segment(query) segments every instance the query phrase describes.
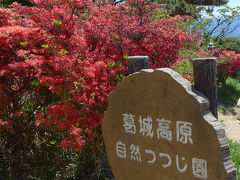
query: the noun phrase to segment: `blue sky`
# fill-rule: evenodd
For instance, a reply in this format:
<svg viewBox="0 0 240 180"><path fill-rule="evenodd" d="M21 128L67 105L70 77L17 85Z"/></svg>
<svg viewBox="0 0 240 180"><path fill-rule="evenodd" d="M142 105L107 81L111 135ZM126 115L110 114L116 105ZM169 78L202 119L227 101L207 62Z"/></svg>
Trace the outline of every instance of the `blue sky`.
<svg viewBox="0 0 240 180"><path fill-rule="evenodd" d="M240 6L240 0L229 0L228 6L229 5L231 7Z"/></svg>

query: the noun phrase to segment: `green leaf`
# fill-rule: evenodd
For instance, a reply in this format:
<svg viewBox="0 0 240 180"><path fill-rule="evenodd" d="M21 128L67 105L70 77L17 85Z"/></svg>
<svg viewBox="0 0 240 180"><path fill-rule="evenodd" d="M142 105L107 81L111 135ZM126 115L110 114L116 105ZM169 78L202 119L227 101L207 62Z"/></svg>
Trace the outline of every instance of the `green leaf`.
<svg viewBox="0 0 240 180"><path fill-rule="evenodd" d="M28 41L24 41L26 42L20 42L20 45L25 46L29 44Z"/></svg>
<svg viewBox="0 0 240 180"><path fill-rule="evenodd" d="M46 48L46 49L50 47L46 44L42 44L44 45L41 45L41 47Z"/></svg>
<svg viewBox="0 0 240 180"><path fill-rule="evenodd" d="M62 21L60 21L53 19L53 22L56 26L60 26L62 23Z"/></svg>
<svg viewBox="0 0 240 180"><path fill-rule="evenodd" d="M76 86L79 85L79 82L75 81L72 83Z"/></svg>
<svg viewBox="0 0 240 180"><path fill-rule="evenodd" d="M224 60L222 60L218 63L221 65L224 65L228 63Z"/></svg>
<svg viewBox="0 0 240 180"><path fill-rule="evenodd" d="M118 62L117 60L116 65L121 66L122 66L122 64L119 60Z"/></svg>
<svg viewBox="0 0 240 180"><path fill-rule="evenodd" d="M107 63L108 67L113 68L115 65L115 63L108 63L108 65Z"/></svg>
<svg viewBox="0 0 240 180"><path fill-rule="evenodd" d="M61 49L59 53L62 55L64 55L68 53L68 51L64 49L62 49L62 51Z"/></svg>
<svg viewBox="0 0 240 180"><path fill-rule="evenodd" d="M123 79L125 78L125 75L121 74L120 73L120 78Z"/></svg>
<svg viewBox="0 0 240 180"><path fill-rule="evenodd" d="M50 143L50 144L55 145L56 143L56 141L55 140L51 140Z"/></svg>
<svg viewBox="0 0 240 180"><path fill-rule="evenodd" d="M32 86L37 87L41 84L40 83L39 81L32 81L31 85L32 83Z"/></svg>
<svg viewBox="0 0 240 180"><path fill-rule="evenodd" d="M93 93L90 95L93 100L95 97L94 93Z"/></svg>
<svg viewBox="0 0 240 180"><path fill-rule="evenodd" d="M120 39L119 38L119 36L117 35L113 35L113 39L116 40Z"/></svg>

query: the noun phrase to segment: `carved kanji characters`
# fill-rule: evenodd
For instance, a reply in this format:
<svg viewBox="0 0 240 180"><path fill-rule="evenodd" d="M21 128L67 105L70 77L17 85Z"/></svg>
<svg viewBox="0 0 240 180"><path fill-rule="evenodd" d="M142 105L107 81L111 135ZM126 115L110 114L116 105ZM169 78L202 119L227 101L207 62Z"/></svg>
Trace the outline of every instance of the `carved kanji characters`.
<svg viewBox="0 0 240 180"><path fill-rule="evenodd" d="M193 175L198 178L203 179L207 179L207 161L202 159L193 158L192 161L192 167Z"/></svg>
<svg viewBox="0 0 240 180"><path fill-rule="evenodd" d="M157 119L156 121L158 122L157 137L158 139L162 138L160 139L167 139L168 141L172 141L172 133L169 129L169 124L171 124L171 121L167 120L166 121L163 117L162 119Z"/></svg>
<svg viewBox="0 0 240 180"><path fill-rule="evenodd" d="M125 130L126 133L132 134L136 134L136 128L134 118L135 116L134 115L125 113L126 114L122 114L124 123L123 126Z"/></svg>
<svg viewBox="0 0 240 180"><path fill-rule="evenodd" d="M126 148L125 144L120 141L119 140L116 144L116 153L117 157L122 158L126 158Z"/></svg>
<svg viewBox="0 0 240 180"><path fill-rule="evenodd" d="M137 145L133 145L132 143L130 147L131 153L131 159L138 162L141 162L141 160L140 147Z"/></svg>
<svg viewBox="0 0 240 180"><path fill-rule="evenodd" d="M193 144L192 135L192 131L191 126L192 128L192 123L188 122L181 121L177 121L176 124L176 128L177 142L182 142L180 143L187 144L189 141L192 145Z"/></svg>
<svg viewBox="0 0 240 180"><path fill-rule="evenodd" d="M147 136L151 137L151 138L153 137L152 124L152 119L149 115L147 118L143 118L140 116L139 118L140 128L139 132L144 136L144 135Z"/></svg>

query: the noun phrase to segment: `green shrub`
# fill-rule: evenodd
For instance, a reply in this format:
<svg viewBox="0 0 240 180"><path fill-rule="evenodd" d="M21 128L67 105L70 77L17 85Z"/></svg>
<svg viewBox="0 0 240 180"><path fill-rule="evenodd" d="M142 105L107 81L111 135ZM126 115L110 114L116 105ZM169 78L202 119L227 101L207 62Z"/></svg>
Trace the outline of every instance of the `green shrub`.
<svg viewBox="0 0 240 180"><path fill-rule="evenodd" d="M240 144L231 140L229 140L229 145L231 153L231 157L236 169L237 179L238 180L240 180Z"/></svg>
<svg viewBox="0 0 240 180"><path fill-rule="evenodd" d="M187 60L184 60L176 62L174 69L177 72L183 76L183 77L192 82L193 80L193 66L191 61Z"/></svg>
<svg viewBox="0 0 240 180"><path fill-rule="evenodd" d="M237 102L240 97L240 81L236 79L234 79L230 77L228 77L225 81L225 83L219 86L218 90L218 94L219 100L220 102L227 106L232 106L236 105Z"/></svg>
<svg viewBox="0 0 240 180"><path fill-rule="evenodd" d="M228 37L220 38L215 41L217 39L215 37L213 37L212 41L214 41L215 46L220 49L224 49L230 51L235 51L236 53L240 53L240 38L238 37Z"/></svg>

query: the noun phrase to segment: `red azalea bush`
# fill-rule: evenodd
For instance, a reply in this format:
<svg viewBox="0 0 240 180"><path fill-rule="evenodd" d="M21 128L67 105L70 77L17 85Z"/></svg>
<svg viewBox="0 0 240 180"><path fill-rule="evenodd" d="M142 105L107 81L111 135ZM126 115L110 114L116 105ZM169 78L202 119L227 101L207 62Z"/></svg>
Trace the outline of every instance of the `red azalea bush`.
<svg viewBox="0 0 240 180"><path fill-rule="evenodd" d="M146 0L130 0L123 4L116 6L100 3L95 3L85 0L62 0L56 1L48 0L44 1L34 0L35 6L31 7L26 7L19 4L14 4L11 9L0 9L0 85L0 125L1 131L18 131L19 125L23 121L34 123L38 128L45 126L60 133L61 140L59 144L63 147L69 147L76 151L81 150L87 140L97 134L108 102L108 95L114 88L126 75L127 65L126 57L132 55L146 55L150 57L150 68L169 67L175 63L180 49L185 43L193 40L185 31L178 28L177 22L185 20L179 16L172 18L160 18L158 14L160 5L155 4L149 5Z"/></svg>
<svg viewBox="0 0 240 180"><path fill-rule="evenodd" d="M226 78L230 76L234 76L238 71L240 68L240 54L236 54L235 51L227 51L223 50L219 52L217 56L218 72L218 82L223 83L225 82Z"/></svg>

